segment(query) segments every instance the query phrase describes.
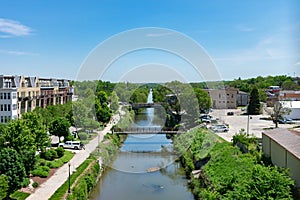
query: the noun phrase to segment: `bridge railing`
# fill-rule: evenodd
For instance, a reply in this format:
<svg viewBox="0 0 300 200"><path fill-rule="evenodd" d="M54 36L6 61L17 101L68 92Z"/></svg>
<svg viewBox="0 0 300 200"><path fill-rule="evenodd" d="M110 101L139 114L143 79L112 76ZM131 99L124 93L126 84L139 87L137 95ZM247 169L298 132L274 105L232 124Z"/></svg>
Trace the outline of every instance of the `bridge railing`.
<svg viewBox="0 0 300 200"><path fill-rule="evenodd" d="M119 129L113 129L113 133L118 134L169 134L174 134L181 133L181 131L171 130L163 130L162 128L152 127L131 127L133 128Z"/></svg>

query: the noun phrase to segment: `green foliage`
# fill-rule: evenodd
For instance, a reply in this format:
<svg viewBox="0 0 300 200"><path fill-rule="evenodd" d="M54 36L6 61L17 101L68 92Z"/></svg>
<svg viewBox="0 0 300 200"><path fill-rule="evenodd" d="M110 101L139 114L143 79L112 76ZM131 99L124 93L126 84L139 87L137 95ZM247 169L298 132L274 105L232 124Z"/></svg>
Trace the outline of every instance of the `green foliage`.
<svg viewBox="0 0 300 200"><path fill-rule="evenodd" d="M34 135L35 144L37 149L39 150L43 150L45 147L50 145L50 138L48 134L47 133L45 125L43 125L41 117L37 114L33 112L28 112L30 113L24 113L22 116L22 120L23 120L25 125L29 128L30 132Z"/></svg>
<svg viewBox="0 0 300 200"><path fill-rule="evenodd" d="M89 165L90 163L94 161L95 160L90 158L86 160L76 169L76 171L71 175L70 179L71 185L74 183L78 176L80 176ZM67 191L68 189L68 180L66 180L64 184L51 196L49 200L53 200L62 199Z"/></svg>
<svg viewBox="0 0 300 200"><path fill-rule="evenodd" d="M118 111L119 107L119 97L118 97L116 92L114 90L111 94L111 98L110 96L111 102L110 107L111 109L114 113Z"/></svg>
<svg viewBox="0 0 300 200"><path fill-rule="evenodd" d="M247 146L249 146L251 144L257 144L257 138L252 136L247 136L247 135L244 129L241 129L239 133L234 135L233 138L233 145L236 145L238 141L239 142Z"/></svg>
<svg viewBox="0 0 300 200"><path fill-rule="evenodd" d="M103 91L99 91L98 93L97 91L97 98L95 100L95 109L97 120L100 122L105 123L109 122L110 119L112 114L111 115L111 110L109 108L107 104L108 100L108 98L107 94Z"/></svg>
<svg viewBox="0 0 300 200"><path fill-rule="evenodd" d="M198 101L199 107L199 109L203 111L207 110L212 107L212 102L211 98L207 92L206 92L202 89L198 88L194 88L195 93Z"/></svg>
<svg viewBox="0 0 300 200"><path fill-rule="evenodd" d="M41 153L40 157L50 161L55 160L53 159L58 158L58 155L56 150L52 148L46 151Z"/></svg>
<svg viewBox="0 0 300 200"><path fill-rule="evenodd" d="M50 171L50 168L47 166L38 166L37 168L31 171L31 174L34 176L44 177L43 178L48 176Z"/></svg>
<svg viewBox="0 0 300 200"><path fill-rule="evenodd" d="M21 187L23 182L26 177L26 174L24 165L22 162L22 160L16 150L15 150L11 148L4 148L0 150L0 161L1 159L0 166L0 172L5 175L6 175L8 182L9 187L8 192L8 194L10 194Z"/></svg>
<svg viewBox="0 0 300 200"><path fill-rule="evenodd" d="M36 162L36 158L35 153L37 153L33 150L23 149L25 150L21 150L21 152L19 154L23 164L25 168L26 174L28 175L31 169L32 170L34 167Z"/></svg>
<svg viewBox="0 0 300 200"><path fill-rule="evenodd" d="M35 188L37 188L39 184L36 182L35 182L31 185Z"/></svg>
<svg viewBox="0 0 300 200"><path fill-rule="evenodd" d="M2 174L1 176L0 174L0 200L4 199L7 195L8 193L7 194L9 186L8 184L8 180L6 175Z"/></svg>
<svg viewBox="0 0 300 200"><path fill-rule="evenodd" d="M204 172L207 176L211 183L210 187L219 194L218 198L225 199L291 199L291 188L293 184L286 171L282 172L276 167L266 167L256 163L256 158L248 154L242 154L236 147L232 147L229 143L220 143L215 146L211 152L211 159L203 168Z"/></svg>
<svg viewBox="0 0 300 200"><path fill-rule="evenodd" d="M298 90L300 89L299 85L292 80L287 80L283 82L282 85L282 89L285 90Z"/></svg>
<svg viewBox="0 0 300 200"><path fill-rule="evenodd" d="M242 91L247 92L249 93L253 87L255 87L259 89L266 89L270 86L276 86L285 87L283 83L286 81L292 81L292 78L288 76L282 75L280 76L271 76L263 77L259 76L255 78L252 78L243 80L240 78L236 79L232 81L227 81L223 83L225 84L239 89Z"/></svg>
<svg viewBox="0 0 300 200"><path fill-rule="evenodd" d="M88 134L84 132L79 132L78 135L79 139L82 140L87 140L88 136Z"/></svg>
<svg viewBox="0 0 300 200"><path fill-rule="evenodd" d="M64 155L61 158L50 161L47 161L41 158L38 160L37 165L38 166L48 166L50 168L58 168L62 166L64 164L68 162L73 158L74 154L70 151L64 151Z"/></svg>
<svg viewBox="0 0 300 200"><path fill-rule="evenodd" d="M260 102L259 95L257 88L253 88L250 94L250 100L249 104L247 108L248 110L247 109L248 114L255 115L260 114L261 108Z"/></svg>
<svg viewBox="0 0 300 200"><path fill-rule="evenodd" d="M14 149L18 152L20 152L25 149L36 150L35 137L35 135L31 132L30 128L27 127L23 120L13 120L6 125L1 135L1 138L2 136L5 143L6 141L6 146Z"/></svg>
<svg viewBox="0 0 300 200"><path fill-rule="evenodd" d="M68 195L67 199L71 200L88 199L88 195L95 185L97 180L98 174L100 170L100 167L98 162L94 162L90 168L85 172L84 176L80 177L75 186L73 187L71 195Z"/></svg>
<svg viewBox="0 0 300 200"><path fill-rule="evenodd" d="M60 117L55 119L54 119L51 123L49 127L49 133L51 134L59 137L59 141L61 136L66 137L71 134L70 133L69 129L70 127L70 123L65 119L67 118Z"/></svg>
<svg viewBox="0 0 300 200"><path fill-rule="evenodd" d="M29 196L31 195L28 193L17 191L14 192L14 193L10 195L10 198L14 200L24 200Z"/></svg>
<svg viewBox="0 0 300 200"><path fill-rule="evenodd" d="M65 151L65 149L61 147L57 147L55 150L57 153L58 158L62 157L64 155Z"/></svg>

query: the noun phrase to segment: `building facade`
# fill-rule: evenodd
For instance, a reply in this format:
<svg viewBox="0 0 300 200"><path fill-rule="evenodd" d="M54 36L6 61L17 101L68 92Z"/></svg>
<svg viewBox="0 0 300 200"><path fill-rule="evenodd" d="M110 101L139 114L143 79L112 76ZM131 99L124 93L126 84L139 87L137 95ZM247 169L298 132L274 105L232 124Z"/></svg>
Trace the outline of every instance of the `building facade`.
<svg viewBox="0 0 300 200"><path fill-rule="evenodd" d="M73 89L70 85L68 80L63 79L43 78L34 77L14 76L8 76L0 75L0 115L1 123L5 123L9 120L17 119L21 117L23 113L29 112L33 111L36 107L40 107L44 108L48 105L64 104L67 102L72 100Z"/></svg>
<svg viewBox="0 0 300 200"><path fill-rule="evenodd" d="M264 155L270 157L273 164L279 167L289 168L291 177L295 182L298 188L300 186L300 169L299 171L300 163L300 133L286 129L277 128L279 129L275 129L263 132L262 137L262 147Z"/></svg>
<svg viewBox="0 0 300 200"><path fill-rule="evenodd" d="M205 90L210 96L212 100L212 107L215 109L236 109L237 107L237 101L238 89L234 88L227 88L223 89L205 89Z"/></svg>

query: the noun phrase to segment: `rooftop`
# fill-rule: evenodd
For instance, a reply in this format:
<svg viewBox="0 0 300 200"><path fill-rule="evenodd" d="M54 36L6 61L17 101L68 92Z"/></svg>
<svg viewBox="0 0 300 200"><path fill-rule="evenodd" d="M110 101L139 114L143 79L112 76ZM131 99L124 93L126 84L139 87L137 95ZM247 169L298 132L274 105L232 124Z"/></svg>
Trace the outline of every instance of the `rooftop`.
<svg viewBox="0 0 300 200"><path fill-rule="evenodd" d="M275 129L263 132L263 135L265 135L270 138L281 146L296 157L300 160L300 134L296 132L288 130L289 129L277 128L279 129Z"/></svg>

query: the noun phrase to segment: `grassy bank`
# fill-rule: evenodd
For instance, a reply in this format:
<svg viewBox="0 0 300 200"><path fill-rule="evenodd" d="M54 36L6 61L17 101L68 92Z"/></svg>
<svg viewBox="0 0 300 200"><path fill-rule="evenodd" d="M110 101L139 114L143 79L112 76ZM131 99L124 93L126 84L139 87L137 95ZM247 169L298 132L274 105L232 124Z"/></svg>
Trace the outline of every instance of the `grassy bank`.
<svg viewBox="0 0 300 200"><path fill-rule="evenodd" d="M212 133L207 130L199 129L193 132L193 140L187 148L181 148L185 145L179 142L174 144L175 149L182 154L180 160L187 174L191 179L191 187L196 199L292 199L292 188L294 183L288 176L287 170L278 168L268 164L268 162L264 162L263 156L258 156L259 152L242 153L238 147L236 147L231 143L220 140L214 140L216 143L208 145L206 141L211 141L205 138L210 138ZM201 169L197 178L192 175L191 171ZM186 142L187 139L181 141Z"/></svg>

